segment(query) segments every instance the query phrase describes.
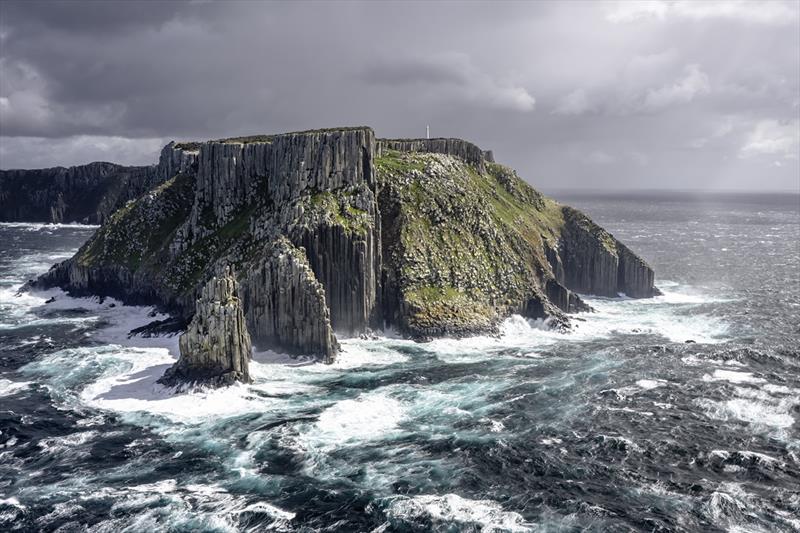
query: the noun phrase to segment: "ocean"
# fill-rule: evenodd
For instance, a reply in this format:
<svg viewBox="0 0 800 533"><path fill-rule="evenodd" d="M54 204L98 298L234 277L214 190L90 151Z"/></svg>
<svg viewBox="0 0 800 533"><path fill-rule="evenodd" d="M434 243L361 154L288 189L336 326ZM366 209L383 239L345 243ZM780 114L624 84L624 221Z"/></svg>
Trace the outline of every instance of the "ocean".
<svg viewBox="0 0 800 533"><path fill-rule="evenodd" d="M643 300L585 297L596 312L576 315L570 333L556 333L540 323L513 316L503 323L501 336L415 343L383 331L377 339L343 339L340 361L328 366L271 352L257 352L251 370L255 384L173 395L154 383L177 356L177 337L128 338L128 330L162 317L152 309L126 306L111 299L75 299L58 290L18 294L21 284L74 253L96 228L76 225L0 224L0 531L516 531L800 531L800 199L799 195L650 193L624 194L563 194L555 197L584 211L652 264L662 296Z"/></svg>

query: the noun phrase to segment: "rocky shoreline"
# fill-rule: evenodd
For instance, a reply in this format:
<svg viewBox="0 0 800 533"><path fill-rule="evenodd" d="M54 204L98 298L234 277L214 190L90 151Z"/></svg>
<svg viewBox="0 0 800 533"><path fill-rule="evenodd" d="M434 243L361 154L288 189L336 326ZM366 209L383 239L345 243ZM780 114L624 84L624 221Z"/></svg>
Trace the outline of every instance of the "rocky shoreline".
<svg viewBox="0 0 800 533"><path fill-rule="evenodd" d="M462 336L496 332L499 321L513 313L550 320L555 326L568 327L570 313L588 310L577 293L647 297L657 294L652 270L643 260L580 212L542 196L507 167L494 162L493 154L461 139L378 140L370 128L358 127L166 145L153 171L155 186L116 210L78 253L35 281L36 286L60 286L73 293L113 296L126 302L159 306L188 321L201 309L208 280L224 278L227 267L234 267L242 313L254 345L316 356L330 363L339 351L335 333L350 335L391 326L417 340L444 335Z"/></svg>

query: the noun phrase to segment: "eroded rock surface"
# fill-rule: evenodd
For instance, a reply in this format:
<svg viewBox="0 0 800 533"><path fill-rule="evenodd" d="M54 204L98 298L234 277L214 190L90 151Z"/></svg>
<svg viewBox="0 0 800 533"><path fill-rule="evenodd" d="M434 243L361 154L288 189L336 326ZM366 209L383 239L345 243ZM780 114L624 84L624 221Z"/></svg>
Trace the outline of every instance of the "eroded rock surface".
<svg viewBox="0 0 800 533"><path fill-rule="evenodd" d="M106 222L116 210L180 173L191 174L196 167L196 152L175 147L173 142L162 149L159 164L146 166L124 166L106 162L98 162L66 168L62 167L27 170L0 170L0 222L27 222L100 224Z"/></svg>
<svg viewBox="0 0 800 533"><path fill-rule="evenodd" d="M116 211L74 257L52 268L35 285L59 285L74 293L113 296L130 303L157 305L188 321L199 311L208 279L223 277L228 264L236 270L243 315L254 344L333 361L339 348L335 333L354 334L390 326L417 340L443 335L463 336L496 332L501 320L514 312L568 328L569 314L589 309L577 293L646 297L656 294L652 270L643 260L583 214L541 195L509 168L494 162L492 153L460 139L376 139L371 128L355 127L166 145L155 168L157 185Z"/></svg>
<svg viewBox="0 0 800 533"><path fill-rule="evenodd" d="M245 321L244 311L239 295L238 283L227 268L223 277L214 277L204 287L196 305L196 312L186 332L179 338L180 358L164 375L158 382L172 387L184 383L195 383L216 386L230 385L236 382L250 383L249 362L252 356L252 345Z"/></svg>
<svg viewBox="0 0 800 533"><path fill-rule="evenodd" d="M260 344L275 346L297 353L317 354L326 362L332 362L339 347L332 329L329 309L326 303L325 290L314 274L302 249L296 248L283 236L265 248L263 255L243 277L243 298L247 312L248 321L252 326L253 336Z"/></svg>

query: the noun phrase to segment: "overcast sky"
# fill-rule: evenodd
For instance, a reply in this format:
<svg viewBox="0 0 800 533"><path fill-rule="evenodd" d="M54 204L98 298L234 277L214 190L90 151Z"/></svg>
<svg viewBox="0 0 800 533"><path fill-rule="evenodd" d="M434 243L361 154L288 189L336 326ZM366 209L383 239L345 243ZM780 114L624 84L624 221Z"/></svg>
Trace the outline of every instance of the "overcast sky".
<svg viewBox="0 0 800 533"><path fill-rule="evenodd" d="M529 182L546 190L565 188L636 188L800 190L800 21L797 2L537 2L489 3L207 2L0 2L0 168L25 168L86 163L97 159L137 165L155 162L160 147L171 139L204 139L345 125L370 125L381 137L419 137L430 123L432 136L462 137L494 151L497 160L516 168Z"/></svg>

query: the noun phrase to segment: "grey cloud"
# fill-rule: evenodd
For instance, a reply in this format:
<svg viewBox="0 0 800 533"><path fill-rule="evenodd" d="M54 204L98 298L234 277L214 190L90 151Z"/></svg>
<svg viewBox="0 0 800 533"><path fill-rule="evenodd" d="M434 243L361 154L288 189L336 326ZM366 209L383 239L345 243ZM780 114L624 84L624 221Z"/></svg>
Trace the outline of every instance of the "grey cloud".
<svg viewBox="0 0 800 533"><path fill-rule="evenodd" d="M402 60L394 62L385 62L367 66L363 73L363 78L366 82L376 84L398 84L402 85L409 84L425 83L438 84L442 83L461 84L468 82L466 74L455 65L447 61L434 61L427 57L420 60Z"/></svg>
<svg viewBox="0 0 800 533"><path fill-rule="evenodd" d="M398 86L415 85L425 85L427 94L437 100L459 100L493 108L520 111L533 111L535 104L535 99L526 88L506 80L499 80L476 67L468 55L460 53L442 53L411 59L384 59L380 64L370 65L363 71L363 77L366 82L374 84Z"/></svg>
<svg viewBox="0 0 800 533"><path fill-rule="evenodd" d="M85 32L94 34L118 32L162 24L183 11L190 13L192 7L189 3L174 0L170 1L148 0L147 7L138 2L105 2L93 1L90 6L75 0L27 0L23 1L4 1L2 9L2 20L17 31L30 30L44 30L70 32Z"/></svg>
<svg viewBox="0 0 800 533"><path fill-rule="evenodd" d="M745 23L771 25L789 25L797 19L797 4L786 2L769 2L749 0L719 0L715 1L675 0L668 1L660 0L654 0L645 2L620 1L608 8L606 16L607 20L617 23L627 23L650 19L664 20L674 18L698 21L720 19L737 21Z"/></svg>
<svg viewBox="0 0 800 533"><path fill-rule="evenodd" d="M771 3L764 13L716 2L704 11L671 1L662 15L622 12L629 3L479 2L449 3L360 2L278 3L254 2L22 2L0 1L0 167L83 162L98 158L143 163L155 161L161 141L369 123L382 136L422 136L428 123L434 134L467 138L494 152L539 187L718 187L799 188L797 149L791 128L800 117L800 29L795 2Z"/></svg>

